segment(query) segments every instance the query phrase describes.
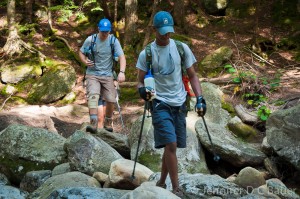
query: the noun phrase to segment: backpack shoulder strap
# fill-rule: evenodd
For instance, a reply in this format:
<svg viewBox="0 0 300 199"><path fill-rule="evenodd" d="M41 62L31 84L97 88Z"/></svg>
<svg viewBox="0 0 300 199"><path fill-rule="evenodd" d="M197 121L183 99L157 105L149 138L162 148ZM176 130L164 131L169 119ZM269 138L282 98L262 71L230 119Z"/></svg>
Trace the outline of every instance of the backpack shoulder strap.
<svg viewBox="0 0 300 199"><path fill-rule="evenodd" d="M93 34L91 40L90 49L93 61L94 61L94 66L95 64L95 58L94 49L93 51L96 42L97 34Z"/></svg>
<svg viewBox="0 0 300 199"><path fill-rule="evenodd" d="M152 56L151 47L151 43L150 43L145 47L146 59L146 63L148 70L151 69L152 69Z"/></svg>
<svg viewBox="0 0 300 199"><path fill-rule="evenodd" d="M91 40L91 42L90 49L93 50L93 48L96 42L97 34L93 34Z"/></svg>
<svg viewBox="0 0 300 199"><path fill-rule="evenodd" d="M112 67L112 71L114 80L117 80L117 75L116 70L115 72L117 66L117 62L115 58L115 50L114 46L116 38L112 33L110 36L110 43L112 58L113 65Z"/></svg>
<svg viewBox="0 0 300 199"><path fill-rule="evenodd" d="M187 75L186 68L184 67L185 57L185 53L182 42L178 41L179 40L174 40L179 54L180 54L181 62L181 67L183 75Z"/></svg>
<svg viewBox="0 0 300 199"><path fill-rule="evenodd" d="M112 54L114 57L114 53L115 51L114 46L116 38L112 33L110 39L110 45Z"/></svg>

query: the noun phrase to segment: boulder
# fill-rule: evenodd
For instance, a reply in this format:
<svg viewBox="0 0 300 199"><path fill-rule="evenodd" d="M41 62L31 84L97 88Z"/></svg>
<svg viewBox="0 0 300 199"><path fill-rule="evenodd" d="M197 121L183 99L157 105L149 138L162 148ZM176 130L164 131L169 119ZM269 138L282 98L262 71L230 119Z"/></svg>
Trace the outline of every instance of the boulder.
<svg viewBox="0 0 300 199"><path fill-rule="evenodd" d="M91 175L95 172L102 172L107 174L109 172L110 166L112 162L119 159L123 159L123 157L114 149L100 138L92 136L91 134L88 134L77 129L74 134L67 139L64 145L64 149L68 155L68 159L70 163L72 170L76 170Z"/></svg>
<svg viewBox="0 0 300 199"><path fill-rule="evenodd" d="M57 175L47 179L39 188L32 193L30 194L29 199L40 198L47 198L55 191L63 188L80 187L101 187L101 186L98 181L94 178L85 174L75 171L74 172L64 173L66 174Z"/></svg>
<svg viewBox="0 0 300 199"><path fill-rule="evenodd" d="M55 166L67 161L67 153L63 149L63 145L66 139L57 134L48 131L44 129L31 127L26 126L17 124L13 124L4 129L0 134L0 164L7 168L8 171L7 176L11 182L19 183L23 178L27 172L31 171L40 170L52 170ZM50 143L56 143L54 144L48 144Z"/></svg>
<svg viewBox="0 0 300 199"><path fill-rule="evenodd" d="M35 82L32 87L30 92L29 92L27 100L32 104L41 104L39 103L48 104L57 101L65 96L69 93L70 93L76 82L76 74L75 70L72 66L64 64L60 64L55 66Z"/></svg>
<svg viewBox="0 0 300 199"><path fill-rule="evenodd" d="M153 172L148 168L143 165L136 163L134 176L132 176L133 174L134 161L124 159L120 159L113 162L112 161L111 167L109 173L108 182L110 187L122 189L134 189L142 184L142 183L147 181Z"/></svg>
<svg viewBox="0 0 300 199"><path fill-rule="evenodd" d="M246 191L252 191L253 189L265 184L266 182L264 178L262 173L255 169L251 167L246 167L242 169L237 176L234 182L238 185L246 189L248 190Z"/></svg>
<svg viewBox="0 0 300 199"><path fill-rule="evenodd" d="M280 157L287 161L291 164L300 172L300 149L299 145L300 141L300 104L291 108L282 110L278 110L271 114L266 123L266 134L267 140L269 144Z"/></svg>

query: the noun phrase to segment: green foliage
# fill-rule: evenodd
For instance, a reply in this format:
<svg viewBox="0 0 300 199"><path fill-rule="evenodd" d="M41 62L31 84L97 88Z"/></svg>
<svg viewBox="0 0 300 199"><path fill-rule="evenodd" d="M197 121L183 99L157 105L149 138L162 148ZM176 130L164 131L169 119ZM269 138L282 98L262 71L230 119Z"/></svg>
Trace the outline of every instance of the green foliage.
<svg viewBox="0 0 300 199"><path fill-rule="evenodd" d="M4 96L5 97L9 95L7 92L7 86L4 86L2 90L0 91L0 95Z"/></svg>
<svg viewBox="0 0 300 199"><path fill-rule="evenodd" d="M296 62L297 61L300 62L300 52L297 52L294 58Z"/></svg>
<svg viewBox="0 0 300 199"><path fill-rule="evenodd" d="M127 67L126 68L126 81L133 82L137 81L137 77L136 68L134 67L136 63L136 56L138 52L137 53L136 48L134 48L130 45L126 45L124 49L124 52L126 56L126 63ZM119 64L118 67L116 68L119 68Z"/></svg>
<svg viewBox="0 0 300 199"><path fill-rule="evenodd" d="M299 26L300 17L297 7L298 0L284 0L280 1L275 1L275 3L273 5L272 12L272 16L275 22L282 25L284 27L294 30L299 30L300 27Z"/></svg>
<svg viewBox="0 0 300 199"><path fill-rule="evenodd" d="M0 8L6 8L7 6L7 1L1 1L0 4Z"/></svg>
<svg viewBox="0 0 300 199"><path fill-rule="evenodd" d="M59 22L65 22L69 20L69 17L73 15L73 12L77 12L76 11L78 8L79 7L75 5L73 1L68 0L64 0L64 3L60 5L57 5L50 7L51 12L52 11L58 11L60 15L57 20Z"/></svg>
<svg viewBox="0 0 300 199"><path fill-rule="evenodd" d="M263 122L267 119L271 113L271 112L265 105L261 106L263 104L267 103L268 98L266 97L266 93L276 91L280 84L280 78L281 74L277 73L274 77L262 77L258 78L256 75L249 71L239 71L234 68L231 64L225 64L224 68L226 72L232 75L232 81L237 84L240 84L234 90L234 94L241 93L242 99L246 101L249 106L258 109L258 116Z"/></svg>
<svg viewBox="0 0 300 199"><path fill-rule="evenodd" d="M226 71L226 72L231 74L236 73L236 70L232 65L228 64L224 66L224 68Z"/></svg>
<svg viewBox="0 0 300 199"><path fill-rule="evenodd" d="M242 95L243 99L246 99L248 104L252 106L257 106L261 103L266 101L267 99L264 95L257 93L246 93Z"/></svg>
<svg viewBox="0 0 300 199"><path fill-rule="evenodd" d="M92 5L97 3L97 1L95 0L88 0L84 2L83 6L85 7L90 6L94 6Z"/></svg>
<svg viewBox="0 0 300 199"><path fill-rule="evenodd" d="M83 12L79 11L75 13L76 17L77 20L80 21L84 20L86 18Z"/></svg>
<svg viewBox="0 0 300 199"><path fill-rule="evenodd" d="M228 16L240 18L245 18L251 16L252 16L256 13L257 9L257 8L252 4L256 2L250 1L247 2L243 1L229 1L228 6L228 7L226 10L226 16Z"/></svg>
<svg viewBox="0 0 300 199"><path fill-rule="evenodd" d="M123 88L122 86L121 90L120 99L121 104L123 102L125 102L129 101L133 103L137 103L140 99L139 93L137 91L136 87L130 88L125 87Z"/></svg>
<svg viewBox="0 0 300 199"><path fill-rule="evenodd" d="M264 105L260 107L259 106L258 112L258 114L257 112L259 118L263 121L266 121L270 115L271 114L271 110Z"/></svg>
<svg viewBox="0 0 300 199"><path fill-rule="evenodd" d="M25 35L29 35L33 36L36 32L36 26L37 28L38 24L25 24L23 25L19 25L18 29L21 34Z"/></svg>

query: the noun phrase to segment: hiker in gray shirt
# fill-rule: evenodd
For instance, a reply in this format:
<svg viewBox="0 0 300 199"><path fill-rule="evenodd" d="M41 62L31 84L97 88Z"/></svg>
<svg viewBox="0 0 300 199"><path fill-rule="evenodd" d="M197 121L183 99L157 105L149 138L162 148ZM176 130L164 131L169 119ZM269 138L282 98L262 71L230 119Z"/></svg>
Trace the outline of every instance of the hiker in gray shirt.
<svg viewBox="0 0 300 199"><path fill-rule="evenodd" d="M107 19L101 19L99 23L98 22L99 33L89 36L85 41L79 52L79 56L82 62L87 66L86 75L88 104L90 116L90 122L92 127L94 131L98 128L103 128L102 126L98 126L99 119L98 118L98 106L102 105L99 103L100 95L103 100L105 100L106 108L104 124L104 128L109 131L113 132L113 121L112 119L114 107L114 103L116 103L116 91L114 83L113 70L114 59L118 59L120 63L120 71L116 78L117 81L121 83L125 81L125 75L126 61L124 53L120 44L119 40L110 34L111 28L111 22Z"/></svg>
<svg viewBox="0 0 300 199"><path fill-rule="evenodd" d="M152 115L152 123L154 127L154 134L155 148L164 148L160 180L155 185L166 188L165 180L168 174L172 182L173 193L180 197L184 194L179 187L178 176L178 169L176 151L177 148L186 148L186 116L187 110L186 103L186 96L189 91L184 82L189 81L197 100L195 108L199 116L204 116L206 111L206 104L202 92L199 80L193 66L196 62L194 55L188 46L182 42L180 46L185 57L181 57L176 42L170 38L170 34L174 32L174 24L172 16L168 12L160 11L154 16L153 23L155 31L155 40L150 44L140 53L136 66L138 70L138 88L140 96L147 102L151 100L151 106L150 110ZM146 79L153 74L154 79L154 89L146 85ZM182 75L184 70L187 76ZM151 59L148 58L151 53Z"/></svg>

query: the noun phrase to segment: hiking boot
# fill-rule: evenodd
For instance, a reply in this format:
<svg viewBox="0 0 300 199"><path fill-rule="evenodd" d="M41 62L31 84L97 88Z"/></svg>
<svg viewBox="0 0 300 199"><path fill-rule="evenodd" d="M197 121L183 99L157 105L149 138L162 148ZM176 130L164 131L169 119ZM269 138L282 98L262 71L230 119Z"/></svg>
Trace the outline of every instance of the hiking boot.
<svg viewBox="0 0 300 199"><path fill-rule="evenodd" d="M104 129L105 129L110 132L113 132L113 122L112 118L105 117L104 125Z"/></svg>
<svg viewBox="0 0 300 199"><path fill-rule="evenodd" d="M184 198L184 193L180 188L176 188L178 189L172 191L172 193L179 197L180 198Z"/></svg>
<svg viewBox="0 0 300 199"><path fill-rule="evenodd" d="M86 132L93 133L91 134L96 134L97 133L97 129L96 129L91 126L87 126L86 128Z"/></svg>
<svg viewBox="0 0 300 199"><path fill-rule="evenodd" d="M97 118L91 118L90 121L90 125L89 125L86 127L86 131L94 134L97 132L98 121Z"/></svg>
<svg viewBox="0 0 300 199"><path fill-rule="evenodd" d="M156 186L166 189L167 187L167 185L165 184L161 184L160 181L157 181Z"/></svg>

